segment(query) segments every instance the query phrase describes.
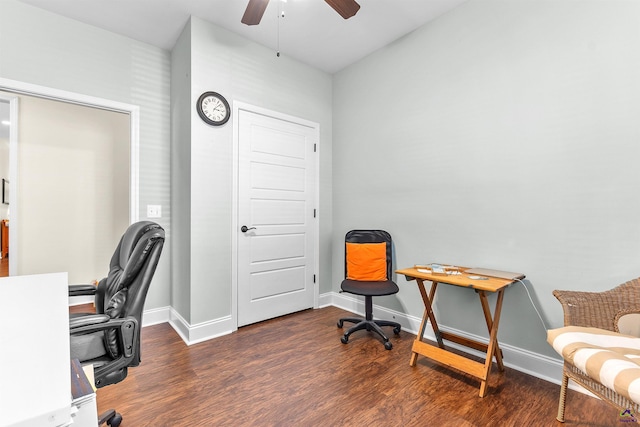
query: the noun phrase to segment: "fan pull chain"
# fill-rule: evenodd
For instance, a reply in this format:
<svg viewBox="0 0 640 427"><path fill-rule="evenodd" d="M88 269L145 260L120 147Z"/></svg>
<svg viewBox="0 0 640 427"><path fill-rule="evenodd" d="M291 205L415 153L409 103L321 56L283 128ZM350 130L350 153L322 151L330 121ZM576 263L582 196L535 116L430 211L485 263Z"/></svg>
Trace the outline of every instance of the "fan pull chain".
<svg viewBox="0 0 640 427"><path fill-rule="evenodd" d="M282 2L284 1L279 1L278 4L278 11L277 32L277 57L280 57L280 20L285 17L285 13L282 9Z"/></svg>

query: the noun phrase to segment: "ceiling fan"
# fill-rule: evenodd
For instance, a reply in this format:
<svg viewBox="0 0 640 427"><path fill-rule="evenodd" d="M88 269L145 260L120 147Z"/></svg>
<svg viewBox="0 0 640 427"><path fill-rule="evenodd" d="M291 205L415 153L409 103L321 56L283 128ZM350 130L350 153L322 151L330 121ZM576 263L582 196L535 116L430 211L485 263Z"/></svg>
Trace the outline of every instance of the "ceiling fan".
<svg viewBox="0 0 640 427"><path fill-rule="evenodd" d="M241 22L247 25L255 25L259 24L270 0L250 0L243 16ZM347 19L355 15L361 7L355 0L325 0L331 7L345 19Z"/></svg>

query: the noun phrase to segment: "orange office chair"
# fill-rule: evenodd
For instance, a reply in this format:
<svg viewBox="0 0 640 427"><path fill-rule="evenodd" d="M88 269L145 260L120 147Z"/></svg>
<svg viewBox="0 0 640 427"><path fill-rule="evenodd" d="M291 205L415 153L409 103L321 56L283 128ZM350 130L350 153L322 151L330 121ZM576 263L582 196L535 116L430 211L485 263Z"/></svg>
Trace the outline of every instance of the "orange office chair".
<svg viewBox="0 0 640 427"><path fill-rule="evenodd" d="M383 339L385 348L390 351L393 345L380 327L385 326L394 326L393 330L396 335L400 333L401 325L397 322L373 319L372 310L373 306L372 297L396 294L399 290L398 285L391 280L392 270L392 240L390 234L382 230L352 230L345 235L345 279L341 284L342 291L365 297L365 319L359 318L341 318L336 325L342 329L344 321L356 324L347 330L341 340L343 344L347 344L349 337L353 332L364 329L375 332Z"/></svg>

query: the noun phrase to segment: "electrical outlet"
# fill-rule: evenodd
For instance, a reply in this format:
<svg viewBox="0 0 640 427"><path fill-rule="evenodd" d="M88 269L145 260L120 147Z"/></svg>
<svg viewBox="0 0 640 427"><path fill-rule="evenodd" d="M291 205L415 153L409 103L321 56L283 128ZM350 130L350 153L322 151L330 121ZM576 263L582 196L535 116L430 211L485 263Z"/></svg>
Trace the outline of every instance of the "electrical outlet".
<svg viewBox="0 0 640 427"><path fill-rule="evenodd" d="M160 218L162 217L161 210L161 205L147 205L147 217L150 218Z"/></svg>

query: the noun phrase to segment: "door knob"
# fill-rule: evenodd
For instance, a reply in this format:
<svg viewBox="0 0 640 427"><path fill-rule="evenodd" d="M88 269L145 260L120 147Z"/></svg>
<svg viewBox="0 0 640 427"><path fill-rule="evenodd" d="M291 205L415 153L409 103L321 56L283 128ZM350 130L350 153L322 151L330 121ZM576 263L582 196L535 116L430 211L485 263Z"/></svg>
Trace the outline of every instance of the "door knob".
<svg viewBox="0 0 640 427"><path fill-rule="evenodd" d="M244 224L241 228L241 230L244 234L245 233L250 230L256 229L255 227L251 227L249 228L245 225Z"/></svg>

